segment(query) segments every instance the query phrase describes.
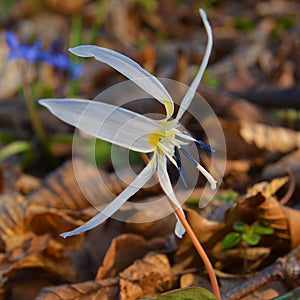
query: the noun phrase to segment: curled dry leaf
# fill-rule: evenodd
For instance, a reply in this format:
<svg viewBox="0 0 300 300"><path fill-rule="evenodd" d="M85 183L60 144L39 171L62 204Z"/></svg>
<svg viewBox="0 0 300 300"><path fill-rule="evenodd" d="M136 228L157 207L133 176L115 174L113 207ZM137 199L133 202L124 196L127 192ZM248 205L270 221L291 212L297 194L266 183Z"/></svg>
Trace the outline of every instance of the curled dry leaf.
<svg viewBox="0 0 300 300"><path fill-rule="evenodd" d="M141 236L133 234L123 234L113 239L110 247L106 253L103 261L103 265L99 269L96 278L98 280L105 278L116 276L120 272L130 265L137 259L141 258L147 254L150 251L163 249L165 247L164 240L159 238L154 239L147 241Z"/></svg>
<svg viewBox="0 0 300 300"><path fill-rule="evenodd" d="M89 206L91 206L82 193L79 187L74 174L72 163L71 161L67 161L66 163L48 175L42 182L41 186L27 197L28 200L32 206L32 204L40 206L49 207L53 207L58 209L81 210ZM92 170L87 165L82 162L82 167L87 180L93 177L92 176L96 175L94 169Z"/></svg>
<svg viewBox="0 0 300 300"><path fill-rule="evenodd" d="M36 298L36 300L87 300L91 299L112 300L116 300L119 290L119 283L118 279L114 278L110 278L97 281L89 281L81 283L72 284L50 287L43 288L39 294Z"/></svg>
<svg viewBox="0 0 300 300"><path fill-rule="evenodd" d="M263 262L267 263L272 261L300 243L298 231L300 224L300 211L283 206L276 198L275 193L288 181L288 177L283 177L277 178L268 183L264 182L255 185L247 191L245 196L237 200L233 206L226 210L224 218L224 222L212 222L199 215L196 211L186 210L187 217L191 225L194 229L200 241L209 255L215 263L215 266L224 272L236 273L243 272L245 257L249 258L247 269L253 271ZM241 221L249 225L256 223L270 227L274 229L274 233L269 235L263 235L255 248L249 246L247 250L238 248L226 250L222 250L220 243L227 234L234 231L233 224L236 221ZM175 255L175 259L176 263L174 269L182 269L189 266L199 266L199 260L190 242L184 238L179 243L179 247ZM248 251L246 256L245 251Z"/></svg>
<svg viewBox="0 0 300 300"><path fill-rule="evenodd" d="M27 276L32 276L31 270L35 269L39 269L39 275L40 277L43 271L48 274L52 280L64 280L71 281L76 279L77 274L71 262L68 258L50 250L50 237L47 235L37 236L29 232L19 237L19 244L5 253L1 258L0 265L0 275L2 279L1 284L3 289L6 290L10 282L15 279L16 271L21 270L24 276L23 280L26 280ZM17 287L12 286L8 289L12 290ZM37 287L32 286L32 290ZM37 293L38 289L34 292ZM31 278L32 281L35 278Z"/></svg>
<svg viewBox="0 0 300 300"><path fill-rule="evenodd" d="M230 270L234 267L234 273L243 273L253 271L260 265L262 261L270 255L271 249L266 247L255 247L251 248L237 248L218 251L213 253L214 258L218 260L216 264L215 263L215 268L223 270ZM246 263L246 271L245 266Z"/></svg>
<svg viewBox="0 0 300 300"><path fill-rule="evenodd" d="M275 127L262 124L258 123L253 123L242 121L240 123L240 133L244 140L251 145L255 145L258 149L263 149L274 152L278 151L285 153L300 147L300 133L286 128Z"/></svg>
<svg viewBox="0 0 300 300"><path fill-rule="evenodd" d="M99 175L98 169L80 159L73 159L73 161L68 161L63 165L48 175L37 190L30 194L27 198L30 204L47 207L53 207L59 209L68 210L69 214L81 212L86 208L91 207L91 202L95 206L99 207L107 205L113 198L126 188L127 184L122 181L115 173L111 173L111 174L103 172ZM131 181L132 173L124 174L129 182ZM75 177L73 166L76 165L76 175ZM98 179L100 175L102 182ZM84 195L81 189L82 187L84 190ZM80 188L78 183L78 182L80 182Z"/></svg>
<svg viewBox="0 0 300 300"><path fill-rule="evenodd" d="M171 274L171 269L169 261L166 255L162 254L154 254L152 255L148 255L141 260L137 260L129 267L120 273L120 300L134 300L138 298L145 297L152 297L158 294L171 289L173 285L173 281L176 279Z"/></svg>
<svg viewBox="0 0 300 300"><path fill-rule="evenodd" d="M83 221L79 220L75 220L62 211L52 208L47 208L40 206L30 205L26 212L26 229L31 231L38 235L47 234L52 237L52 246L56 248L56 251L62 251L67 249L69 250L78 248L83 242L84 237L80 235L73 236L68 239L64 239L58 235L61 233L70 230L76 226L79 226L83 224Z"/></svg>
<svg viewBox="0 0 300 300"><path fill-rule="evenodd" d="M9 193L0 196L0 237L4 242L9 241L10 244L13 237L23 234L26 230L25 217L27 204L24 197L16 193Z"/></svg>

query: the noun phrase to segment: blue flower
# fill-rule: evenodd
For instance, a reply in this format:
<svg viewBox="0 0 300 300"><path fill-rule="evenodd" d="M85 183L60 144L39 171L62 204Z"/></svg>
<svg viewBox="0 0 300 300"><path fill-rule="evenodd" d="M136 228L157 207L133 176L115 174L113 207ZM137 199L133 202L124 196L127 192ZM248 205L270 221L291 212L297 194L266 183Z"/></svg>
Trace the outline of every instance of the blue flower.
<svg viewBox="0 0 300 300"><path fill-rule="evenodd" d="M42 51L40 56L43 61L49 64L58 69L64 70L69 72L71 76L71 78L75 78L79 77L83 69L83 64L80 63L76 63L71 60L68 54L67 54L61 50L62 46L60 41L59 40L55 40L52 44L50 50L44 50Z"/></svg>
<svg viewBox="0 0 300 300"><path fill-rule="evenodd" d="M24 59L31 62L33 61L37 61L40 57L40 51L41 43L38 39L32 44L22 44L19 40L18 38L12 31L8 30L5 34L6 42L10 49L8 60L16 59L19 58Z"/></svg>

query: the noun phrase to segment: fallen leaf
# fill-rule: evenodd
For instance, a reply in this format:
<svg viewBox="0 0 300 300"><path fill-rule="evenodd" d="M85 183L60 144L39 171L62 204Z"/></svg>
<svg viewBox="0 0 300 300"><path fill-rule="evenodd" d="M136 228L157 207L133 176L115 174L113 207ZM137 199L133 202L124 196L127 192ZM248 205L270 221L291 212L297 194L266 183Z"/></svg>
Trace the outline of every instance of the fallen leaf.
<svg viewBox="0 0 300 300"><path fill-rule="evenodd" d="M159 238L155 238L151 240L147 241L141 236L133 234L123 234L113 239L112 243L105 256L102 265L99 269L96 278L96 280L115 276L133 263L137 259L141 258L147 254L150 251L163 249L165 246L164 240Z"/></svg>
<svg viewBox="0 0 300 300"><path fill-rule="evenodd" d="M27 233L22 236L19 236L19 245L15 245L14 248L8 248L5 255L2 258L0 264L0 272L2 280L2 285L8 281L13 279L17 270L22 270L24 271L29 268L38 268L50 273L55 277L59 277L65 280L73 280L78 276L70 260L59 252L54 253L50 251L50 239L49 235L37 236L31 233Z"/></svg>
<svg viewBox="0 0 300 300"><path fill-rule="evenodd" d="M263 149L274 152L278 151L285 153L300 147L300 133L286 128L270 126L258 123L253 123L242 121L240 123L240 133L244 140L251 145L255 145L259 149Z"/></svg>
<svg viewBox="0 0 300 300"><path fill-rule="evenodd" d="M213 222L208 220L195 211L189 209L185 209L186 215L200 242L210 257L214 262L216 268L228 273L237 273L244 272L244 265L243 261L245 257L249 258L248 267L248 271L253 271L263 263L270 263L279 256L284 254L292 247L294 247L300 243L298 231L300 224L300 211L283 206L276 198L276 192L288 181L288 177L284 177L275 179L270 182L261 182L248 189L247 194L243 197L239 198L231 207L226 209L224 217L224 222ZM261 236L260 242L256 247L240 248L235 248L224 251L221 247L220 243L227 234L234 231L233 224L236 221L241 221L249 225L257 223L270 227L274 229L274 233ZM179 247L175 255L175 264L172 270L181 270L190 266L203 267L201 261L195 251L189 239L184 236L179 242ZM221 205L220 210L224 210Z"/></svg>
<svg viewBox="0 0 300 300"><path fill-rule="evenodd" d="M80 300L96 299L107 300L113 300L117 299L118 294L119 290L119 282L117 278L110 278L97 281L89 281L81 283L71 284L52 287L47 287L43 288L39 294L35 299L38 300Z"/></svg>
<svg viewBox="0 0 300 300"><path fill-rule="evenodd" d="M152 254L147 256L140 260L136 260L132 265L119 274L120 278L120 300L134 300L138 298L145 297L152 297L157 295L157 294L171 289L173 285L174 278L172 278L170 264L166 255L162 254Z"/></svg>
<svg viewBox="0 0 300 300"><path fill-rule="evenodd" d="M27 200L32 204L40 206L49 207L53 207L58 209L81 210L91 205L86 199L82 193L79 187L74 174L72 163L71 161L67 161L64 165L55 170L43 180L40 187L32 193L28 195ZM91 179L96 174L94 169L88 168L88 165L83 162L78 162L81 166L83 170L87 180Z"/></svg>

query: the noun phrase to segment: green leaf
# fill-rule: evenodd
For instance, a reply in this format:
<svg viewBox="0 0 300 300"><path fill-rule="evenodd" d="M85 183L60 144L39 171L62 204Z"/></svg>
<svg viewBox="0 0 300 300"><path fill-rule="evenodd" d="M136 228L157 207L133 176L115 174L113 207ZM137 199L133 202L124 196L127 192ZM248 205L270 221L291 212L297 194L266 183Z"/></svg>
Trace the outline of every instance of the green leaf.
<svg viewBox="0 0 300 300"><path fill-rule="evenodd" d="M33 150L32 146L28 141L20 140L19 141L15 141L10 143L3 147L0 151L0 162L1 162L11 156L14 155L24 152L32 152Z"/></svg>
<svg viewBox="0 0 300 300"><path fill-rule="evenodd" d="M253 30L255 27L255 25L252 20L249 19L243 16L238 16L234 18L234 24L235 28L247 33L253 31Z"/></svg>
<svg viewBox="0 0 300 300"><path fill-rule="evenodd" d="M157 298L155 299L158 300L216 300L217 298L209 291L203 288L197 287L192 287L190 288L178 289L164 293Z"/></svg>
<svg viewBox="0 0 300 300"><path fill-rule="evenodd" d="M242 233L242 239L247 243L252 246L257 245L261 238L259 235L255 234L248 234L244 233L243 235Z"/></svg>
<svg viewBox="0 0 300 300"><path fill-rule="evenodd" d="M253 229L253 233L257 234L258 235L267 235L272 234L274 233L274 229L272 227L260 225L259 224L255 224L257 225L254 225Z"/></svg>
<svg viewBox="0 0 300 300"><path fill-rule="evenodd" d="M231 248L240 242L241 238L240 234L236 232L230 232L232 233L228 233L221 242L221 246L223 250Z"/></svg>
<svg viewBox="0 0 300 300"><path fill-rule="evenodd" d="M225 201L229 201L228 202L234 199L238 198L239 194L234 190L231 188L227 189L227 190L224 195L217 196L216 199Z"/></svg>
<svg viewBox="0 0 300 300"><path fill-rule="evenodd" d="M236 231L240 232L244 232L245 230L245 226L246 224L244 222L240 221L235 221L233 224L233 229Z"/></svg>

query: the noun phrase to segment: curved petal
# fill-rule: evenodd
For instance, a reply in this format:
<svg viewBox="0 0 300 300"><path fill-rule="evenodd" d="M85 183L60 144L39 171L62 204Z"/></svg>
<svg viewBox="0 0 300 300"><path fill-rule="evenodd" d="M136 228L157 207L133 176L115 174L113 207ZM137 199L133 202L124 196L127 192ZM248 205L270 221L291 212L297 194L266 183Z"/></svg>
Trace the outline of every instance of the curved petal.
<svg viewBox="0 0 300 300"><path fill-rule="evenodd" d="M158 177L162 188L165 193L170 199L177 208L181 210L182 214L184 214L183 210L181 206L174 193L167 170L167 160L165 154L160 154L158 160ZM177 221L175 229L175 233L179 238L183 238L182 237L185 232L185 229L176 214Z"/></svg>
<svg viewBox="0 0 300 300"><path fill-rule="evenodd" d="M208 20L205 12L203 9L199 9L199 12L201 16L208 36L208 40L206 49L203 60L198 72L193 81L182 101L175 120L179 120L189 106L194 97L194 96L199 85L203 75L208 63L209 58L211 53L213 42L212 30Z"/></svg>
<svg viewBox="0 0 300 300"><path fill-rule="evenodd" d="M159 80L140 66L139 64L132 60L128 57L118 52L106 48L100 47L93 45L82 45L72 48L70 48L69 51L78 56L85 57L93 57L97 60L107 64L118 71L131 80L160 102L165 105L167 116L168 117L172 116L174 110L174 106L173 101L171 97L165 88Z"/></svg>
<svg viewBox="0 0 300 300"><path fill-rule="evenodd" d="M69 236L76 235L83 232L90 230L94 228L102 223L110 217L133 195L148 182L153 175L155 168L155 155L148 164L141 172L126 189L122 192L108 205L99 213L97 215L81 226L78 227L71 231L60 234L60 236L65 238Z"/></svg>
<svg viewBox="0 0 300 300"><path fill-rule="evenodd" d="M86 100L72 99L42 99L38 102L47 108L56 116L65 122L78 128L86 132L91 135L112 143L116 145L124 147L134 151L143 152L150 152L154 150L155 145L151 144L151 141L149 137L154 132L161 129L161 125L147 117L125 109L112 105L100 102Z"/></svg>

